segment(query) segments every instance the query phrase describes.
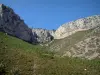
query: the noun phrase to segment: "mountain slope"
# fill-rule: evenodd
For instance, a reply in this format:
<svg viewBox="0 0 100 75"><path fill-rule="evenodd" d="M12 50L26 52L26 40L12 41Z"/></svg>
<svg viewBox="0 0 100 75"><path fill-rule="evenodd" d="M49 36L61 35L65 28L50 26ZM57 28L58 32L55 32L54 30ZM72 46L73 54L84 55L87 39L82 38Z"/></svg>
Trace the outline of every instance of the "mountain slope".
<svg viewBox="0 0 100 75"><path fill-rule="evenodd" d="M88 30L84 31L80 31L73 34L65 38L61 39L55 40L50 44L49 45L50 50L53 51L57 52L59 56L60 55L63 56L76 57L85 58L89 59L100 58L100 42L99 44L100 40L100 28L98 25L98 27Z"/></svg>
<svg viewBox="0 0 100 75"><path fill-rule="evenodd" d="M13 11L14 10L9 7L4 5L5 4L0 4L0 31L4 32L8 34L16 37L28 42L35 44L39 43L43 43L51 41L53 38L52 33L53 33L55 32L44 29L37 29L39 28L36 29L32 28L34 29L29 28L25 23L24 20L23 20ZM40 37L41 34L41 39Z"/></svg>
<svg viewBox="0 0 100 75"><path fill-rule="evenodd" d="M100 61L95 59L96 60L84 60L86 59L82 60L77 58L70 58L66 57L62 58L57 57L53 57L53 53L43 50L46 49L41 47L42 46L32 45L30 44L21 40L11 36L8 36L7 34L0 32L0 75L17 75L15 74L20 75L73 75L71 74L78 75L96 75L94 74L99 75L100 73Z"/></svg>
<svg viewBox="0 0 100 75"><path fill-rule="evenodd" d="M21 18L20 20L20 17L16 14L15 13L13 10L12 8L11 10L11 8L4 5L5 4L0 4L0 31L2 31L9 34L9 35L16 36L16 37L29 42L33 42L34 41L34 37L33 37L31 29L29 28L28 27L24 22Z"/></svg>
<svg viewBox="0 0 100 75"><path fill-rule="evenodd" d="M95 15L93 16L87 17L79 19L78 20L69 22L62 25L56 30L55 35L55 39L59 39L64 38L77 32L80 31L88 30L96 27L100 25L100 15Z"/></svg>
<svg viewBox="0 0 100 75"><path fill-rule="evenodd" d="M68 23L64 25L61 26L56 32L51 30L51 31L43 29L31 29L25 24L23 20L20 19L18 15L16 15L12 9L2 4L0 6L0 51L0 75L96 75L100 75L100 30L100 16L98 15L86 18L80 19L74 22ZM28 43L28 42L35 43L43 43L45 44L41 44L33 45ZM86 60L88 59L94 59L92 60ZM82 59L82 58L86 58L87 59ZM54 40L51 39L55 38L54 39ZM60 57L57 56L62 56ZM45 45L46 43L46 47Z"/></svg>
<svg viewBox="0 0 100 75"><path fill-rule="evenodd" d="M34 74L33 71L34 73L33 69L34 65L38 64L40 61L40 57L41 59L44 55L42 54L47 54L49 55L48 58L48 60L50 55L50 59L51 58L51 54L44 50L45 49L38 45L33 45L19 39L8 35L5 33L0 32L0 75L2 75L2 71L1 69L3 65L4 67L5 72L6 70L5 74L7 71L7 75L16 75L18 70L18 74L19 72L21 73L17 75L32 75Z"/></svg>

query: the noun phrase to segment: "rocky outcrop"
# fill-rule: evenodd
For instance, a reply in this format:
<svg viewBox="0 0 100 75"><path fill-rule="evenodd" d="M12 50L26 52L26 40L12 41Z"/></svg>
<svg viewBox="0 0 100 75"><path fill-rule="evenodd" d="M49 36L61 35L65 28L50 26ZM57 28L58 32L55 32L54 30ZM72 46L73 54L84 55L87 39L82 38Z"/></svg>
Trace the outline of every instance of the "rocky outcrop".
<svg viewBox="0 0 100 75"><path fill-rule="evenodd" d="M76 32L76 33L69 36L65 38L61 39L54 40L47 48L51 51L56 52L56 55L59 56L63 57L66 56L72 57L85 58L91 60L91 59L100 58L100 26L97 27L89 30Z"/></svg>
<svg viewBox="0 0 100 75"><path fill-rule="evenodd" d="M88 17L76 20L77 21L72 21L68 23L64 24L57 29L55 33L55 39L61 39L73 34L74 33L78 31L81 31L91 29L97 27L99 24L100 26L100 15L96 15L94 16Z"/></svg>
<svg viewBox="0 0 100 75"><path fill-rule="evenodd" d="M92 16L76 20L77 21L72 21L68 23L64 24L57 29L55 33L55 36L54 36L56 40L55 40L48 46L49 48L49 50L56 52L56 55L59 56L64 57L62 56L76 57L81 58L85 58L91 60L91 59L100 58L100 15L94 15L96 16Z"/></svg>
<svg viewBox="0 0 100 75"><path fill-rule="evenodd" d="M16 14L14 12L11 8L6 6L2 4L0 4L0 31L6 32L7 33L13 36L15 36L21 39L29 42L33 42L34 40L34 35L33 37L32 32L30 28L28 28L28 27L24 22L21 18L20 20L20 17Z"/></svg>
<svg viewBox="0 0 100 75"><path fill-rule="evenodd" d="M42 43L51 42L49 41L53 40L53 36L55 31L51 30L41 29L42 28L34 29L36 28L32 29L33 36L35 34L36 35L36 39L38 43Z"/></svg>
<svg viewBox="0 0 100 75"><path fill-rule="evenodd" d="M68 50L70 51L66 51L65 55L72 56L73 57L86 58L92 60L90 59L100 58L100 27L95 28L91 33L88 34L88 35L85 39L77 43L72 47Z"/></svg>
<svg viewBox="0 0 100 75"><path fill-rule="evenodd" d="M6 6L2 4L0 4L0 31L2 31L8 33L10 35L15 36L21 39L35 44L38 43L44 43L48 42L52 40L54 35L54 31L53 30L39 29L32 29L28 28L28 27L24 22L21 18L20 20L20 17L16 14L14 12L11 8Z"/></svg>

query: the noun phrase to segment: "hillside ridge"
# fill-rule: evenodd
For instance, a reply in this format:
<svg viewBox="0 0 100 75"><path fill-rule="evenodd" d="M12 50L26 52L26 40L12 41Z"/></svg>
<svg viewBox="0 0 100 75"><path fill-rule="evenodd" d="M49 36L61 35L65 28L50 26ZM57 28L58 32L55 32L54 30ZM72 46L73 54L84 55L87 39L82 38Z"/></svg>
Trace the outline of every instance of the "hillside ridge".
<svg viewBox="0 0 100 75"><path fill-rule="evenodd" d="M92 29L98 26L100 26L100 15L93 15L95 16L91 16L83 18L73 21L66 23L62 25L56 30L55 35L55 39L61 39L73 34L76 32L81 31Z"/></svg>

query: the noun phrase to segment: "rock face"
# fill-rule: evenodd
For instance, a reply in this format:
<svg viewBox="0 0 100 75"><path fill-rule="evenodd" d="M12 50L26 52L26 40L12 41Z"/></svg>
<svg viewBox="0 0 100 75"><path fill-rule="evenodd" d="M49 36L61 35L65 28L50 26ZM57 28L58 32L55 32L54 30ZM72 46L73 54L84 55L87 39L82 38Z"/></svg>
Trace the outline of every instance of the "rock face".
<svg viewBox="0 0 100 75"><path fill-rule="evenodd" d="M53 39L54 31L50 30L52 31L44 29L43 29L37 28L39 29L32 29L33 36L35 34L36 35L36 39L38 43L44 43L49 42Z"/></svg>
<svg viewBox="0 0 100 75"><path fill-rule="evenodd" d="M92 60L90 59L100 58L100 27L95 28L91 33L90 32L86 38L85 36L85 39L78 42L79 43L74 44L74 46L73 46L67 51L66 51L64 55L67 56L77 57L82 58L86 58Z"/></svg>
<svg viewBox="0 0 100 75"><path fill-rule="evenodd" d="M96 15L94 16L88 17L76 20L77 21L74 21L64 24L57 29L55 33L55 39L61 39L73 34L74 33L78 31L81 31L91 29L97 27L100 23L100 15Z"/></svg>
<svg viewBox="0 0 100 75"><path fill-rule="evenodd" d="M54 40L48 47L50 48L47 48L51 51L56 52L56 55L59 56L63 57L66 56L72 57L85 58L91 60L91 59L100 58L100 26L97 27L91 30L82 31L76 32L76 33L69 36L65 38L61 39Z"/></svg>
<svg viewBox="0 0 100 75"><path fill-rule="evenodd" d="M72 57L85 58L91 60L91 59L100 58L100 15L96 15L94 16L88 17L76 20L77 21L72 21L68 23L64 24L58 28L55 32L55 36L53 37L57 40L55 40L51 43L50 43L48 47L50 48L47 48L51 51L56 52L56 55L59 56L63 57L66 56Z"/></svg>
<svg viewBox="0 0 100 75"><path fill-rule="evenodd" d="M80 31L73 34L65 38L61 39L54 40L48 47L50 48L47 48L51 51L56 52L57 56L61 56L62 57L67 56L72 57L85 58L91 60L91 59L100 58L100 23L98 26L92 29L84 31Z"/></svg>
<svg viewBox="0 0 100 75"><path fill-rule="evenodd" d="M20 18L17 14L16 15L12 9L2 4L0 4L0 31L2 31L7 33L13 36L15 36L21 39L29 42L33 42L34 40L31 29L29 28L28 27L24 22L24 21L20 19Z"/></svg>
<svg viewBox="0 0 100 75"><path fill-rule="evenodd" d="M2 31L8 33L10 35L15 36L21 39L29 42L37 44L35 43L43 43L51 41L53 39L54 31L53 30L49 31L51 30L41 29L32 29L28 28L28 27L24 22L21 18L20 20L20 17L16 14L14 12L11 8L6 6L2 4L0 4L0 31Z"/></svg>

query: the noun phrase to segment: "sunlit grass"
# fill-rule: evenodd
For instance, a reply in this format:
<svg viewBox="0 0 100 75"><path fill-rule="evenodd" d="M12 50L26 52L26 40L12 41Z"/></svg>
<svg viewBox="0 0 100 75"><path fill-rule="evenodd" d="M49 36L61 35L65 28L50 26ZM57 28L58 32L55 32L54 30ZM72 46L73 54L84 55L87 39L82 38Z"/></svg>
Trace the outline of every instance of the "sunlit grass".
<svg viewBox="0 0 100 75"><path fill-rule="evenodd" d="M63 57L65 58L56 57L55 58L54 53L50 52L45 50L45 48L39 45L33 45L11 36L7 35L4 33L0 32L0 75L30 75L100 75L100 61L99 59L91 60L90 62L90 60L75 58Z"/></svg>

